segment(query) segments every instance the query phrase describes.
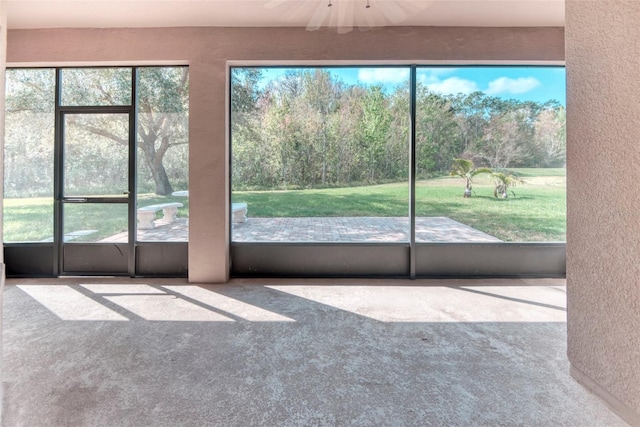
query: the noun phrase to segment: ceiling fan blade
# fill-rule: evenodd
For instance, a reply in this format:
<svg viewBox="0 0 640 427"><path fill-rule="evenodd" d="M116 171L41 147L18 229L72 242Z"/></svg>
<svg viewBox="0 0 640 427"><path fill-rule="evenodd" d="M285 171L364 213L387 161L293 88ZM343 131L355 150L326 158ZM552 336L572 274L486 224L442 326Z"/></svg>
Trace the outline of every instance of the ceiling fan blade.
<svg viewBox="0 0 640 427"><path fill-rule="evenodd" d="M314 31L319 29L323 24L331 12L331 8L324 3L324 2L318 5L306 28L309 31Z"/></svg>
<svg viewBox="0 0 640 427"><path fill-rule="evenodd" d="M421 10L423 10L431 6L432 5L434 0L413 0L408 3L416 7Z"/></svg>
<svg viewBox="0 0 640 427"><path fill-rule="evenodd" d="M397 1L393 0L378 0L375 4L380 10L387 19L387 20L393 24L398 24L404 21L408 16L403 8Z"/></svg>
<svg viewBox="0 0 640 427"><path fill-rule="evenodd" d="M274 8L279 6L286 5L286 10L281 16L290 21L298 21L302 17L312 15L305 29L315 31L324 26L335 28L339 34L349 33L355 27L363 31L379 26L394 25L400 24L413 14L430 6L434 0L296 0L268 0L265 7Z"/></svg>
<svg viewBox="0 0 640 427"><path fill-rule="evenodd" d="M338 4L339 8L338 9L339 18L338 19L338 34L344 34L349 32L353 30L354 17L354 1L339 1Z"/></svg>
<svg viewBox="0 0 640 427"><path fill-rule="evenodd" d="M424 10L425 9L432 6L434 1L435 0L418 0L414 2L418 9Z"/></svg>
<svg viewBox="0 0 640 427"><path fill-rule="evenodd" d="M264 4L264 8L269 9L275 8L278 7L287 1L288 0L269 0Z"/></svg>
<svg viewBox="0 0 640 427"><path fill-rule="evenodd" d="M355 26L357 26L359 30L364 31L368 30L376 26L376 15L379 15L379 12L371 8L367 8L369 9L365 9L364 13L355 15ZM383 18L380 22L384 22Z"/></svg>
<svg viewBox="0 0 640 427"><path fill-rule="evenodd" d="M376 3L381 11L387 19L387 20L393 24L398 24L408 18L409 16L400 3L394 0L382 0L377 2Z"/></svg>

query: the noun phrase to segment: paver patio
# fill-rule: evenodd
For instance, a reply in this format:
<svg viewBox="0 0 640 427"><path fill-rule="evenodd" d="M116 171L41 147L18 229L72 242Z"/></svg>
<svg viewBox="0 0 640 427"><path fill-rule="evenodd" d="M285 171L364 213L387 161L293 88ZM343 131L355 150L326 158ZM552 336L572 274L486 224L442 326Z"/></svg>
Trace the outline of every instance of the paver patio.
<svg viewBox="0 0 640 427"><path fill-rule="evenodd" d="M405 242L409 240L409 219L402 217L325 217L321 218L249 218L245 223L233 224L232 240L238 242ZM501 242L498 238L446 217L416 217L416 240L420 242ZM188 219L179 218L169 225L158 222L155 229L138 231L138 241L186 241L188 237ZM126 233L107 238L109 242L126 242Z"/></svg>

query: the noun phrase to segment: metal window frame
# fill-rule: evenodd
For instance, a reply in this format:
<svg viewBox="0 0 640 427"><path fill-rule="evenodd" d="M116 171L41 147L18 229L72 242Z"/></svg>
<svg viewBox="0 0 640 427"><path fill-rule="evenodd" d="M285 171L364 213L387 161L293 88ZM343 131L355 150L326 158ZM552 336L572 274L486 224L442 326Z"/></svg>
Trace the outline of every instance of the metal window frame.
<svg viewBox="0 0 640 427"><path fill-rule="evenodd" d="M188 241L182 242L159 241L155 242L138 242L136 210L137 204L137 161L138 81L140 69L172 67L189 68L184 64L134 66L128 65L36 67L14 67L18 69L35 69L44 68L54 70L55 74L54 113L54 135L53 194L54 242L26 242L2 243L8 266L7 277L57 277L63 275L118 275L136 277L186 277L188 272ZM74 197L65 198L63 194L64 155L62 141L64 130L64 118L65 114L128 114L129 122L128 164L129 168L128 183L128 196L120 198L88 197L81 199L90 199L90 203L128 203L128 244L104 244L82 243L67 244L81 252L83 248L93 248L100 246L119 252L126 251L126 266L120 271L111 271L107 269L100 271L65 271L63 262L65 246L63 239L63 203L74 203ZM131 73L131 105L80 106L61 106L62 86L62 71L66 69L82 69L92 69L110 68L129 69ZM99 254L95 260L99 260L105 254Z"/></svg>
<svg viewBox="0 0 640 427"><path fill-rule="evenodd" d="M229 65L227 113L229 185L229 208L232 202L233 134L231 127L232 109L232 83L231 74L234 68L363 68L408 68L410 72L410 140L408 157L409 163L409 207L410 237L408 242L379 243L353 242L234 242L232 236L233 222L229 221L231 277L401 277L410 279L436 277L456 278L461 277L564 277L566 273L566 242L426 243L416 241L415 231L416 225L416 157L417 69L424 66L447 67L451 64L364 64L351 65L298 65L294 64L280 65ZM481 64L467 64L458 66L505 67L509 65ZM550 68L560 65L545 65ZM525 64L510 65L519 67Z"/></svg>

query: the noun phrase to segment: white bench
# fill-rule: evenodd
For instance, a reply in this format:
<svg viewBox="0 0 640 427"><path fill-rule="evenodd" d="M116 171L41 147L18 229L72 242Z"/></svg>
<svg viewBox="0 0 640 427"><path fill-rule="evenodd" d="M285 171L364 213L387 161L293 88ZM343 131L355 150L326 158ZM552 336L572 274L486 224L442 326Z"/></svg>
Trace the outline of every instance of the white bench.
<svg viewBox="0 0 640 427"><path fill-rule="evenodd" d="M246 216L248 208L248 203L232 203L232 217L233 215L232 223L242 223L246 222Z"/></svg>
<svg viewBox="0 0 640 427"><path fill-rule="evenodd" d="M183 207L183 203L174 202L169 203L165 203L146 206L137 209L138 229L151 229L155 228L154 221L156 217L156 212L163 210L163 220L167 223L172 223L176 218L178 208Z"/></svg>

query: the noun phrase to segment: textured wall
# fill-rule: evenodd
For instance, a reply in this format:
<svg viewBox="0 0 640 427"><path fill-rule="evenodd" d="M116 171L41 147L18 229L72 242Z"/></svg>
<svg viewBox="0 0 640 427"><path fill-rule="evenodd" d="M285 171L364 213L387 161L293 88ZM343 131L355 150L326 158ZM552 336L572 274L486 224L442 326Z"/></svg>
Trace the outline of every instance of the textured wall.
<svg viewBox="0 0 640 427"><path fill-rule="evenodd" d="M598 392L628 420L640 426L640 305L640 197L634 192L640 188L640 22L640 5L636 0L622 1L586 1L569 0L566 4L567 125L568 147L568 226L567 249L568 311L568 351L575 377Z"/></svg>
<svg viewBox="0 0 640 427"><path fill-rule="evenodd" d="M9 32L8 60L13 63L80 64L103 62L135 64L150 61L157 63L175 60L186 61L190 67L190 212L189 279L193 282L225 282L229 275L228 180L228 149L226 141L226 60L277 61L381 61L403 63L422 61L470 61L478 63L486 61L562 61L564 57L564 34L562 28L461 28L427 27L417 28L401 27L338 35L332 31L309 32L294 28L211 28L18 30Z"/></svg>
<svg viewBox="0 0 640 427"><path fill-rule="evenodd" d="M5 88L5 72L7 37L7 27L6 2L0 1L0 88ZM4 90L0 90L0 141L4 141L5 95ZM4 150L0 150L0 176L4 176L3 168L4 164ZM2 210L3 197L0 197L0 224L3 224L3 208ZM4 255L3 251L0 251L0 263L4 262ZM0 226L0 241L3 241L3 233L2 226ZM0 195L3 195L3 189L0 185Z"/></svg>
<svg viewBox="0 0 640 427"><path fill-rule="evenodd" d="M6 2L0 0L0 88L5 88L5 71L7 32ZM3 333L2 317L4 277L5 276L4 265L4 256L3 251L0 251L0 402L3 402L3 359L2 335ZM5 95L4 90L0 90L0 141L4 141L4 120L5 102L4 104ZM3 232L2 228L3 220L3 186L0 186L0 238L3 242ZM3 166L4 162L3 158L4 150L0 150L0 176L4 176ZM0 404L0 422L2 419L2 408Z"/></svg>

